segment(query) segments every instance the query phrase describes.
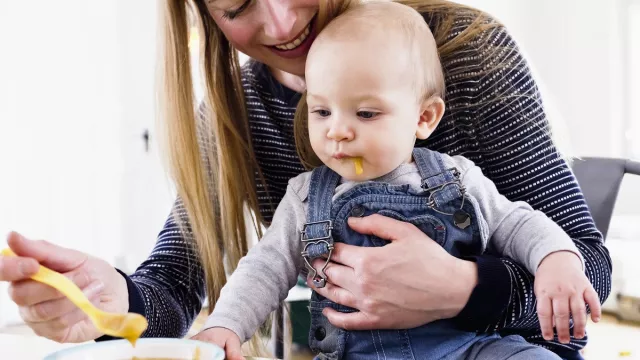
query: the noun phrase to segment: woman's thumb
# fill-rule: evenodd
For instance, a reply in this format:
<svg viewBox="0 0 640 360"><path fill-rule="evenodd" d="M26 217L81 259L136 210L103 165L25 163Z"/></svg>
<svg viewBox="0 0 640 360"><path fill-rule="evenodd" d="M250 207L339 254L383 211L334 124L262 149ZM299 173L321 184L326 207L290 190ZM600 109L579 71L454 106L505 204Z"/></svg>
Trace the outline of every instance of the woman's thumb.
<svg viewBox="0 0 640 360"><path fill-rule="evenodd" d="M15 231L8 235L7 244L16 255L23 257L33 258L41 264L54 270L60 272L66 272L74 269L87 259L87 255L77 251L61 247L46 241L36 241L30 240Z"/></svg>

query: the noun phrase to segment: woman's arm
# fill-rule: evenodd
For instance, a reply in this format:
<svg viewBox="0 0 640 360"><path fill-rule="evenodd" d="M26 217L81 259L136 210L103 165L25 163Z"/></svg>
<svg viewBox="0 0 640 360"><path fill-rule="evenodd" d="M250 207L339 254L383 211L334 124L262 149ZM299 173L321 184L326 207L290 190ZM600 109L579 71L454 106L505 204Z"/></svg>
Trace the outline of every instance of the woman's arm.
<svg viewBox="0 0 640 360"><path fill-rule="evenodd" d="M129 292L129 311L142 314L147 318L149 325L142 337L165 337L180 338L186 335L192 323L201 310L205 295L204 275L199 258L191 248L195 240L189 235L184 237L173 217L169 216L150 255L130 277L121 273L127 281ZM173 211L181 218L186 218L186 211L183 207L182 202L178 199L174 205ZM105 336L97 341L111 339Z"/></svg>
<svg viewBox="0 0 640 360"><path fill-rule="evenodd" d="M540 210L562 227L575 243L585 260L586 273L597 292L602 303L608 297L611 285L611 260L600 233L596 228L576 180L565 161L553 143L549 121L546 116L538 88L527 64L514 41L502 26L492 30L480 47L479 52L483 75L478 83L476 100L478 125L476 129L480 162L476 162L482 169L485 175L493 181L500 192L512 201L525 201L535 209ZM534 342L544 342L539 333L533 284L534 277L520 265L507 258L499 258L488 256L477 257L479 284L460 316L467 325L475 328L502 329L506 332L528 334L528 340ZM586 340L572 340L572 346L581 347ZM474 314L487 314L488 305L490 314L497 315L492 319ZM500 275L497 282L493 275L498 271ZM496 311L504 305L503 311Z"/></svg>
<svg viewBox="0 0 640 360"><path fill-rule="evenodd" d="M187 333L192 323L199 313L206 296L204 274L198 255L193 249L196 240L189 234L183 235L173 219L170 215L158 237L158 240L150 256L141 265L131 277L141 291L146 315L149 322L149 327L144 337L182 337ZM173 210L181 218L186 218L186 211L183 207L182 202L177 200Z"/></svg>

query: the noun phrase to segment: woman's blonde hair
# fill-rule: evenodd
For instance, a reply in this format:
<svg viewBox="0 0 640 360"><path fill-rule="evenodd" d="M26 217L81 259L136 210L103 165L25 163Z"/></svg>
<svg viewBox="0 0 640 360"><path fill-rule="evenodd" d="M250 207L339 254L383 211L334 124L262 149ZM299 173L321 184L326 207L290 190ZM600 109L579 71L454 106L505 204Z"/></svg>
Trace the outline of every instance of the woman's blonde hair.
<svg viewBox="0 0 640 360"><path fill-rule="evenodd" d="M205 275L209 312L213 308L226 281L226 269L232 272L248 250L247 233L248 224L261 237L261 226L264 222L259 210L256 190L258 181L264 182L252 145L247 112L241 79L241 69L237 51L232 47L211 17L203 0L167 0L161 2L163 6L160 23L161 49L160 53L158 110L164 130L164 143L169 171L187 215L186 219L173 215L187 239L195 239L193 250L197 253ZM431 26L439 48L441 58L445 63L454 52L489 26L481 12L452 2L440 0L398 0L422 13L429 13L434 22ZM200 36L200 62L204 91L204 104L196 104L190 64L189 40L190 16L195 20ZM348 8L350 0L320 0L319 26L321 27ZM460 11L470 14L478 19L464 31L452 38L450 32ZM246 223L246 207L253 214L251 224Z"/></svg>

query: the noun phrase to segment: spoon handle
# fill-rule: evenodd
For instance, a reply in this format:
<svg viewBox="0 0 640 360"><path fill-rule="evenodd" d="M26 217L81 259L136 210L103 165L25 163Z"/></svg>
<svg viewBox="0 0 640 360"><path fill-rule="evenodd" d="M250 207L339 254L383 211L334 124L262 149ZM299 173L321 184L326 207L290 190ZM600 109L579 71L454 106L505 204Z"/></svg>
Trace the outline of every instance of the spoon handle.
<svg viewBox="0 0 640 360"><path fill-rule="evenodd" d="M48 285L54 288L60 292L93 319L94 306L77 286L69 279L63 275L44 266L40 265L38 272L30 277L34 280ZM2 250L1 254L4 256L17 256L12 250L8 249Z"/></svg>

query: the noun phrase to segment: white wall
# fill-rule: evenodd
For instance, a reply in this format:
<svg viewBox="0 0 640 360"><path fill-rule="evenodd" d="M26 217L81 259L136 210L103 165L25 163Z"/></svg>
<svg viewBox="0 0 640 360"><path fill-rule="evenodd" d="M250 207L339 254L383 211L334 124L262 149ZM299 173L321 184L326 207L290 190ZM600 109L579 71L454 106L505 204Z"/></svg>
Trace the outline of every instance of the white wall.
<svg viewBox="0 0 640 360"><path fill-rule="evenodd" d="M53 2L3 2L0 21L0 38L4 48L0 66L0 135L0 154L2 173L0 180L0 228L2 232L10 228L20 230L33 237L43 237L71 246L102 254L111 254L109 245L119 236L120 229L116 214L121 206L119 198L110 195L121 187L122 163L120 128L118 45L114 30L115 9L109 2L91 3L80 0ZM51 14L76 14L64 17Z"/></svg>
<svg viewBox="0 0 640 360"><path fill-rule="evenodd" d="M89 2L82 0L0 2L0 42L3 54L0 58L0 189L0 233L2 237L10 230L19 230L29 237L46 239L59 244L95 254L112 261L120 249L121 226L118 213L122 205L118 194L122 186L122 163L120 121L118 47L115 29L116 9L111 2ZM5 291L0 289L0 323L15 314L7 304Z"/></svg>
<svg viewBox="0 0 640 360"><path fill-rule="evenodd" d="M119 49L119 65L120 73L119 102L122 108L120 120L124 170L122 175L121 208L119 213L122 226L120 239L122 251L116 265L124 271L132 272L148 256L169 213L174 200L174 191L164 170L158 145L158 130L156 125L155 100L156 29L158 15L157 2L153 0L137 1L119 0L114 2L117 10L117 23L113 24L118 39ZM146 128L150 135L149 150L145 150L142 135Z"/></svg>
<svg viewBox="0 0 640 360"><path fill-rule="evenodd" d="M159 160L154 119L154 98L156 1L103 1L67 0L57 1L35 0L27 2L0 2L0 44L3 54L0 60L0 245L4 247L4 235L11 230L17 230L32 238L40 238L89 253L130 271L145 258L153 245L173 202L173 194ZM0 325L17 320L15 307L6 297L6 291L0 288ZM152 133L150 151L146 153L141 135L146 128Z"/></svg>
<svg viewBox="0 0 640 360"><path fill-rule="evenodd" d="M473 6L491 13L504 23L525 53L536 74L536 78L543 88L543 99L550 110L554 128L564 133L557 139L576 156L598 155L603 156L621 156L623 151L622 139L624 120L624 104L623 89L624 83L622 23L626 1L621 0L604 3L599 0L464 0L459 2ZM569 139L564 134L570 128Z"/></svg>
<svg viewBox="0 0 640 360"><path fill-rule="evenodd" d="M626 42L629 45L628 54L630 73L627 78L627 98L632 105L628 112L629 117L628 120L629 130L626 135L629 145L630 152L638 159L640 159L640 141L637 140L640 138L640 104L637 99L640 99L640 0L634 0L630 7L630 11L628 13L627 22L630 28L629 35Z"/></svg>

